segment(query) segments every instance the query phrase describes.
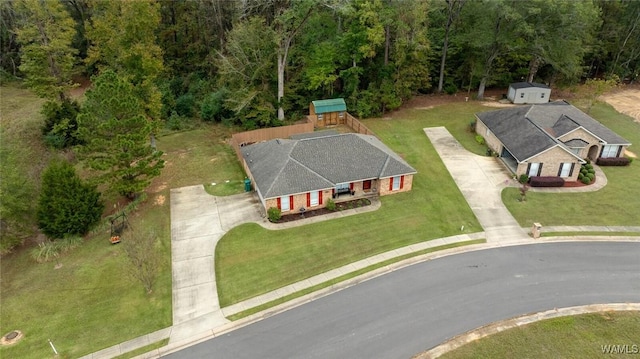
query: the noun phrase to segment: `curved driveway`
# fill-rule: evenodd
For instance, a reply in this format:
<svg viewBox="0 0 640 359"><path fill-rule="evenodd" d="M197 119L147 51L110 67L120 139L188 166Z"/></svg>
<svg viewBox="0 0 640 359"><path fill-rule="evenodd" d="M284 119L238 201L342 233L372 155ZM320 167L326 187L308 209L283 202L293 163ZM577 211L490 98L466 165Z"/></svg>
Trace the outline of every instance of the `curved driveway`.
<svg viewBox="0 0 640 359"><path fill-rule="evenodd" d="M531 312L563 307L599 303L640 302L640 242L574 242L524 245L471 252L420 263L374 279L183 350L168 356L179 358L407 358L462 333L486 324Z"/></svg>

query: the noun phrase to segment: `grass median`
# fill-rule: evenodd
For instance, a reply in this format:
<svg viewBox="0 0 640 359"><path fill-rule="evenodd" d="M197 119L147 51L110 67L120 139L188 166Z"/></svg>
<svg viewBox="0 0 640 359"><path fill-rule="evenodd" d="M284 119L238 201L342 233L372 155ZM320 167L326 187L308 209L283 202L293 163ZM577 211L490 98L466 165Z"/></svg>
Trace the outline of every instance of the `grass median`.
<svg viewBox="0 0 640 359"><path fill-rule="evenodd" d="M640 312L630 311L628 312L605 312L563 317L545 320L517 328L507 330L468 344L440 357L444 359L462 359L471 358L478 359L485 358L489 359L500 358L581 358L585 359L594 358L613 358L632 357L640 355L640 340L637 335L640 331Z"/></svg>

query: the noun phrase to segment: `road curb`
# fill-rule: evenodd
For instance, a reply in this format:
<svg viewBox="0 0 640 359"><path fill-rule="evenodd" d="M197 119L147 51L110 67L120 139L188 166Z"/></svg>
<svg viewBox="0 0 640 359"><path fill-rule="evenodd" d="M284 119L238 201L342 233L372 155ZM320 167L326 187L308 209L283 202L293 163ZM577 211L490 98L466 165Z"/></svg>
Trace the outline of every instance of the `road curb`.
<svg viewBox="0 0 640 359"><path fill-rule="evenodd" d="M567 316L602 312L621 311L640 311L640 303L613 303L609 304L598 304L560 308L555 308L551 310L540 312L527 314L506 320L492 323L457 336L427 351L414 356L413 359L428 359L437 358L450 351L452 351L472 342L503 331L515 328L543 320Z"/></svg>

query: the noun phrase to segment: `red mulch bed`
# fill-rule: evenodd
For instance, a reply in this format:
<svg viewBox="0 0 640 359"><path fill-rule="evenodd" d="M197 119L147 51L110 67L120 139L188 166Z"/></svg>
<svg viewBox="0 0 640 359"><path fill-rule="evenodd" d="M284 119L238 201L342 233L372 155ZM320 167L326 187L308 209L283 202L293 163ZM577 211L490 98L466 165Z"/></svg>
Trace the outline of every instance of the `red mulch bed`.
<svg viewBox="0 0 640 359"><path fill-rule="evenodd" d="M303 219L322 215L344 210L367 206L371 204L370 200L365 198L358 199L342 202L336 203L336 211L331 211L326 208L321 208L319 209L306 211L300 214L295 214L283 215L280 220L273 223L281 223L290 222Z"/></svg>
<svg viewBox="0 0 640 359"><path fill-rule="evenodd" d="M583 187L591 185L595 183L596 183L597 177L594 177L594 180L588 185L585 184L580 181L571 181L573 182L566 181L563 186L564 188Z"/></svg>

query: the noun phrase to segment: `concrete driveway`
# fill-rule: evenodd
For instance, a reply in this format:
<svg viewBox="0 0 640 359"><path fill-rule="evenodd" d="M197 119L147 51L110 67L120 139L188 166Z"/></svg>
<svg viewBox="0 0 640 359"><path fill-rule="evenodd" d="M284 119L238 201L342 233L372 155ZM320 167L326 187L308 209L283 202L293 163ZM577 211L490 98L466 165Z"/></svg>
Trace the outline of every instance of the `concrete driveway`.
<svg viewBox="0 0 640 359"><path fill-rule="evenodd" d="M215 247L219 239L230 229L242 223L262 221L262 217L259 203L254 194L249 193L225 197L217 197L207 194L202 185L171 189L171 228L172 236L171 243L172 255L173 325L169 342L181 341L194 335L229 322L221 312L217 294L214 266Z"/></svg>
<svg viewBox="0 0 640 359"><path fill-rule="evenodd" d="M496 158L479 156L469 152L453 137L445 127L424 128L425 133L432 143L484 230L486 235L487 242L491 243L500 242L511 242L531 238L524 231L504 205L501 198L501 190L511 182L512 174Z"/></svg>

